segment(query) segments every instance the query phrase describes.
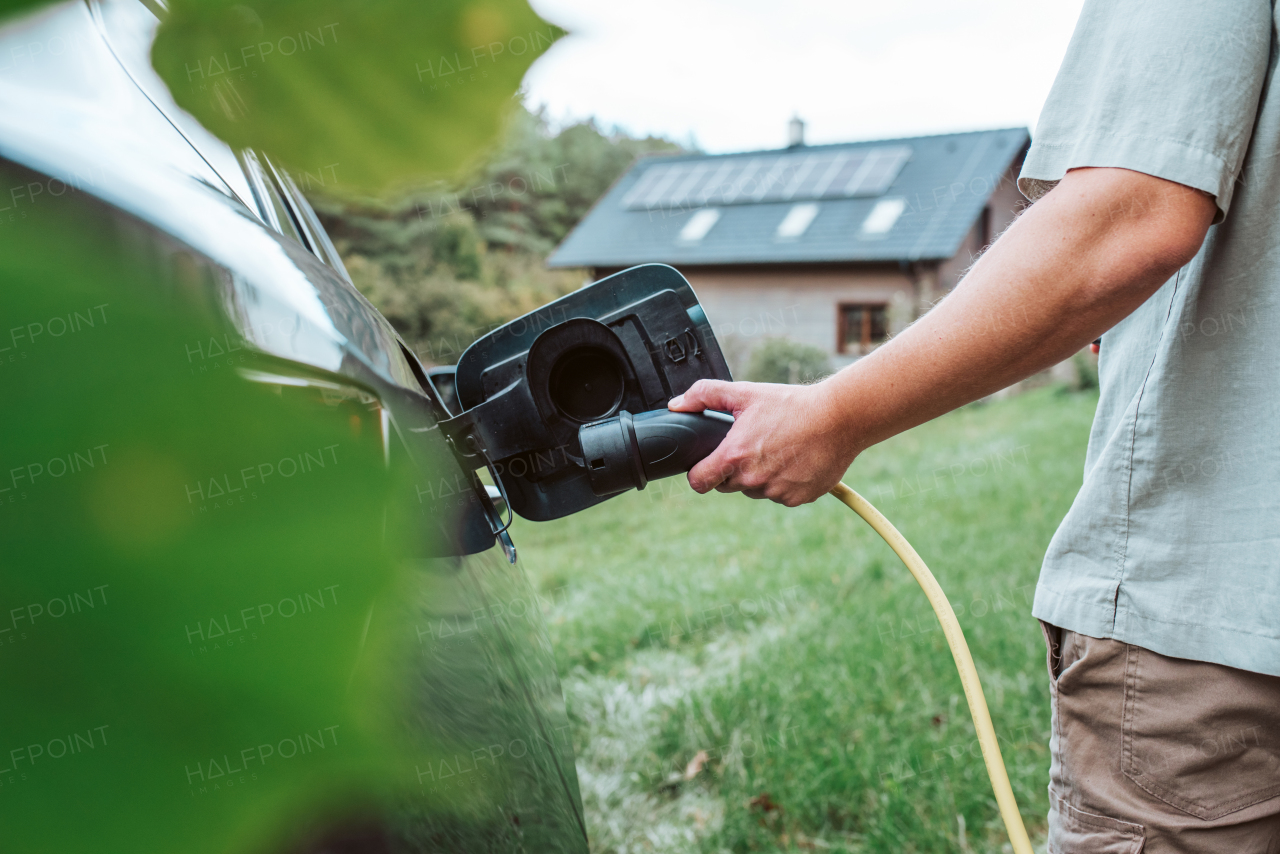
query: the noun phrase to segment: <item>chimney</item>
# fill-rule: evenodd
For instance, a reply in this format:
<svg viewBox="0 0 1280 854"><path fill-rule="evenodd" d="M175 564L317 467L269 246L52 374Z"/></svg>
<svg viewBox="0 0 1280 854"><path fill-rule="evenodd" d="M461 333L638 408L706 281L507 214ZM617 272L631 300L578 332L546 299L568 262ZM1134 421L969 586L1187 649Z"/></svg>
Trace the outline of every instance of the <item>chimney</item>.
<svg viewBox="0 0 1280 854"><path fill-rule="evenodd" d="M805 122L797 116L793 116L788 125L788 147L801 147L805 145L804 136L805 126Z"/></svg>

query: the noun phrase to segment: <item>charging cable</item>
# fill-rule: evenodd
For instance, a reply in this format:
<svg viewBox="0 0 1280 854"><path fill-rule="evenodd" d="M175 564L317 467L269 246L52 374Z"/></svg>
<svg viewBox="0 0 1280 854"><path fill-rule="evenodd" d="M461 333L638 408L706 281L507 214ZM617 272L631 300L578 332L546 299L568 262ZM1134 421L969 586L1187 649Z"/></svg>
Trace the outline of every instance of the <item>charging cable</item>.
<svg viewBox="0 0 1280 854"><path fill-rule="evenodd" d="M601 499L632 488L643 489L650 481L684 472L712 453L732 428L734 420L730 414L712 411L692 413L657 410L633 415L625 411L607 419L583 425L578 432L590 490ZM911 545L873 505L841 481L830 493L863 518L900 557L926 594L939 620L959 673L996 800L1015 854L1034 854L1011 787L975 666L956 615L937 581Z"/></svg>
<svg viewBox="0 0 1280 854"><path fill-rule="evenodd" d="M1033 850L1013 793L976 668L957 618L942 589L926 565L903 535L872 504L841 481L829 493L864 519L897 554L920 585L938 617L959 673L997 804L1015 854L1033 854Z"/></svg>

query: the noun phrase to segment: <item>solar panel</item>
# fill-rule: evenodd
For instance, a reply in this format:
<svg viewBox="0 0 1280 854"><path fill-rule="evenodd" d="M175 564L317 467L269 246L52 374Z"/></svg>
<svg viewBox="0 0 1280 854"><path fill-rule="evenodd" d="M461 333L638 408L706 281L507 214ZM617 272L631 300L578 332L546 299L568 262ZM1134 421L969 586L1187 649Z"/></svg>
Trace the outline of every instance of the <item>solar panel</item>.
<svg viewBox="0 0 1280 854"><path fill-rule="evenodd" d="M802 151L723 157L649 165L622 200L622 207L629 209L683 208L754 203L781 202L879 196L887 190L912 154L908 146L876 146L862 148L815 152Z"/></svg>

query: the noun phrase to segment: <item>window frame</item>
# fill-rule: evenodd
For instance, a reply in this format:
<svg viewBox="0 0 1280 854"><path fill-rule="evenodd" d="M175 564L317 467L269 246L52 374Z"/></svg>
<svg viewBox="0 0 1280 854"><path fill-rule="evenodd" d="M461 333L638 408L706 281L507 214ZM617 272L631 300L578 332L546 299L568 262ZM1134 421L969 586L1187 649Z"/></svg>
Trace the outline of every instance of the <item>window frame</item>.
<svg viewBox="0 0 1280 854"><path fill-rule="evenodd" d="M888 311L889 305L887 301L842 301L837 304L837 352L841 354L866 355L888 339ZM847 340L847 311L855 308L863 310L860 334L856 344ZM872 313L877 310L883 312L884 339L872 340Z"/></svg>

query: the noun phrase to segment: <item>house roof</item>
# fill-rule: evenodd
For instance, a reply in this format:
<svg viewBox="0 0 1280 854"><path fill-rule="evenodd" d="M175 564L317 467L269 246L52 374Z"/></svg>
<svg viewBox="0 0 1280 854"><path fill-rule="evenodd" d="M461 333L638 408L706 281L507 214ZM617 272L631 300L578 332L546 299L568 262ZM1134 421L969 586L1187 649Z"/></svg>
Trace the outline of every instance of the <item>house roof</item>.
<svg viewBox="0 0 1280 854"><path fill-rule="evenodd" d="M992 194L1030 143L1027 129L1017 128L721 155L648 156L637 161L594 206L547 260L550 266L623 266L654 261L689 265L700 264L909 261L952 258Z"/></svg>

